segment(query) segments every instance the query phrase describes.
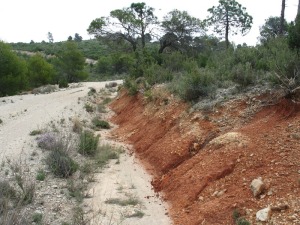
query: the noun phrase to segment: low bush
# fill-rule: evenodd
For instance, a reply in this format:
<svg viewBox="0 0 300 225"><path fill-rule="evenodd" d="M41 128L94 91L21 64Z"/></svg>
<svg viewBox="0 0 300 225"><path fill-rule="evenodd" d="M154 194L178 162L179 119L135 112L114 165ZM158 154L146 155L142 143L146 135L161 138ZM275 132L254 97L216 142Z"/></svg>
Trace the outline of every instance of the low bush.
<svg viewBox="0 0 300 225"><path fill-rule="evenodd" d="M17 193L16 192L11 186L8 181L0 180L0 216L5 210L6 212L11 204L11 202L15 202L17 197Z"/></svg>
<svg viewBox="0 0 300 225"><path fill-rule="evenodd" d="M37 171L36 180L43 181L45 180L46 174L44 170L42 169L40 169Z"/></svg>
<svg viewBox="0 0 300 225"><path fill-rule="evenodd" d="M62 150L54 150L50 152L46 159L46 163L50 169L54 174L55 175L59 177L66 178L70 176L75 172L76 172L78 168L78 164L72 159L66 151Z"/></svg>
<svg viewBox="0 0 300 225"><path fill-rule="evenodd" d="M119 159L119 156L122 151L120 148L116 148L108 144L103 144L98 147L98 151L96 157L95 155L95 160L98 166L102 167L108 163L110 159Z"/></svg>
<svg viewBox="0 0 300 225"><path fill-rule="evenodd" d="M78 152L83 155L93 156L96 154L97 150L97 148L99 140L99 136L97 136L95 137L93 133L89 131L83 131L80 136L80 140Z"/></svg>
<svg viewBox="0 0 300 225"><path fill-rule="evenodd" d="M101 120L96 117L94 119L93 117L92 123L95 128L106 129L110 129L110 125L107 121Z"/></svg>
<svg viewBox="0 0 300 225"><path fill-rule="evenodd" d="M186 72L180 76L179 75L178 79L174 79L170 86L171 91L176 94L180 96L183 100L188 101L193 101L197 100L201 97L213 97L217 88L216 85L215 75L209 70L203 69L197 69L190 72Z"/></svg>
<svg viewBox="0 0 300 225"><path fill-rule="evenodd" d="M37 138L37 143L40 148L47 150L60 150L64 148L64 144L61 138L58 138L56 134L51 132L49 132L43 134Z"/></svg>
<svg viewBox="0 0 300 225"><path fill-rule="evenodd" d="M87 112L94 112L95 111L94 107L89 104L85 104L85 106L84 107Z"/></svg>

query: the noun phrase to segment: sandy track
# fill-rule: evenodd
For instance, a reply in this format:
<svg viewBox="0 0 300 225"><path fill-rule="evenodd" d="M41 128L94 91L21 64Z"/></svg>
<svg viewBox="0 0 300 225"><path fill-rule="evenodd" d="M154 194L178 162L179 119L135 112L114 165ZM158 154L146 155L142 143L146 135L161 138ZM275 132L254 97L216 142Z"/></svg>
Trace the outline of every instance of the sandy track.
<svg viewBox="0 0 300 225"><path fill-rule="evenodd" d="M169 217L166 214L165 206L159 198L155 197L156 195L151 188L150 182L151 178L140 166L134 157L126 153L121 155L120 161L117 165L113 160L102 172L95 175L95 183L91 183L89 192L92 197L84 201L84 204L93 210L94 219L91 224L129 224L166 225L171 224ZM5 158L16 160L20 158L28 158L36 146L33 139L29 134L31 131L43 128L52 121L56 121L62 119L68 120L75 116L82 118L88 118L88 114L83 107L83 102L79 103L78 99L87 96L90 87L94 87L98 91L105 86L105 82L84 83L79 87L60 91L49 94L37 95L20 95L0 98L0 118L3 122L0 125L0 161L5 160ZM137 207L131 208L105 204L104 201L113 197L126 198L129 196L135 196L140 202ZM145 215L141 218L133 217L128 219L126 215L134 214L137 210L142 211ZM109 134L105 133L101 135L103 140Z"/></svg>

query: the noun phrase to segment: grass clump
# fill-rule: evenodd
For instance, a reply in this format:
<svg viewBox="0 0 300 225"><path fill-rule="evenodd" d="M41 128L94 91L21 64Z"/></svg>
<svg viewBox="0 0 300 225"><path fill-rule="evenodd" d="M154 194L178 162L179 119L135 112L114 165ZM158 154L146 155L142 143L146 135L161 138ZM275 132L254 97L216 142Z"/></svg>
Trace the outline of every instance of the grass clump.
<svg viewBox="0 0 300 225"><path fill-rule="evenodd" d="M16 191L12 188L8 181L0 180L0 215L6 211L9 207L10 203L15 201L17 196L17 195Z"/></svg>
<svg viewBox="0 0 300 225"><path fill-rule="evenodd" d="M89 89L88 96L94 95L96 93L96 89L92 87L89 87L90 91Z"/></svg>
<svg viewBox="0 0 300 225"><path fill-rule="evenodd" d="M52 150L46 159L46 163L50 169L54 174L55 175L59 177L66 178L70 176L77 171L78 167L78 165L69 155L66 151L62 150L54 150L53 152Z"/></svg>
<svg viewBox="0 0 300 225"><path fill-rule="evenodd" d="M72 128L73 132L77 133L81 133L83 129L83 126L81 122L78 118L75 118L71 121L73 121L73 126Z"/></svg>
<svg viewBox="0 0 300 225"><path fill-rule="evenodd" d="M238 210L236 208L233 212L233 219L236 225L251 225L250 222L245 219L246 218L241 217L241 216Z"/></svg>
<svg viewBox="0 0 300 225"><path fill-rule="evenodd" d="M103 144L105 145L100 145L98 148L98 152L95 158L96 162L98 166L102 167L107 164L109 160L114 159L119 159L119 156L121 152L121 149L116 148L108 144Z"/></svg>
<svg viewBox="0 0 300 225"><path fill-rule="evenodd" d="M126 218L131 218L135 217L138 218L142 218L145 214L145 213L139 210L134 210L136 211L132 214L126 216Z"/></svg>
<svg viewBox="0 0 300 225"><path fill-rule="evenodd" d="M76 199L77 202L81 203L83 201L84 195L85 185L81 182L77 182L72 179L70 179L69 181L68 179L67 187L70 196Z"/></svg>
<svg viewBox="0 0 300 225"><path fill-rule="evenodd" d="M4 123L3 122L2 118L1 120L0 118L0 124Z"/></svg>
<svg viewBox="0 0 300 225"><path fill-rule="evenodd" d="M62 140L59 138L58 138L56 134L52 132L48 132L43 134L37 138L37 143L40 148L47 150L57 150L62 149L64 148Z"/></svg>
<svg viewBox="0 0 300 225"><path fill-rule="evenodd" d="M43 181L45 180L46 176L46 174L44 170L42 169L40 169L37 171L36 180Z"/></svg>
<svg viewBox="0 0 300 225"><path fill-rule="evenodd" d="M101 103L102 104L98 104L97 107L97 111L100 113L106 113L107 112L105 104Z"/></svg>
<svg viewBox="0 0 300 225"><path fill-rule="evenodd" d="M89 131L83 131L80 136L80 140L78 152L83 155L93 156L96 154L97 150L97 148L99 140L99 136L97 136L95 137L93 133Z"/></svg>
<svg viewBox="0 0 300 225"><path fill-rule="evenodd" d="M85 104L85 106L84 107L87 112L94 112L95 110L93 106L89 104Z"/></svg>
<svg viewBox="0 0 300 225"><path fill-rule="evenodd" d="M107 121L101 120L96 117L94 119L93 117L92 123L95 128L106 129L110 129L110 125Z"/></svg>
<svg viewBox="0 0 300 225"><path fill-rule="evenodd" d="M113 204L122 206L126 206L130 205L134 206L140 203L140 201L135 197L129 197L128 199L112 198L107 199L105 202L107 204Z"/></svg>
<svg viewBox="0 0 300 225"><path fill-rule="evenodd" d="M30 132L30 136L33 136L42 134L44 132L41 130L34 130Z"/></svg>
<svg viewBox="0 0 300 225"><path fill-rule="evenodd" d="M32 222L33 222L38 225L41 225L42 224L43 214L41 213L34 213L32 216Z"/></svg>

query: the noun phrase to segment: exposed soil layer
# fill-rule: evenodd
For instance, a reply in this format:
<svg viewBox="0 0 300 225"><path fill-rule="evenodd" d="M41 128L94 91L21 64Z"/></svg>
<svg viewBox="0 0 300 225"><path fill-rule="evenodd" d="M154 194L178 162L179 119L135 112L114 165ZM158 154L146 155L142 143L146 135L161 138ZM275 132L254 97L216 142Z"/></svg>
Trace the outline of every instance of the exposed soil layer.
<svg viewBox="0 0 300 225"><path fill-rule="evenodd" d="M256 212L269 206L274 207L287 205L281 210L273 210L271 220L266 224L300 224L300 105L285 99L280 100L277 104L270 106L262 106L263 101L273 96L264 95L230 100L212 109L208 112L201 111L191 112L188 106L169 95L148 100L141 95L130 96L124 90L117 99L110 105L116 114L112 119L119 127L114 134L120 140L127 141L134 146L134 152L142 161L154 177L152 184L156 191L163 193L165 199L170 205L170 215L173 220L174 224L194 225L199 224L235 224L232 216L234 210L238 210L242 216L253 224L260 224L255 217ZM266 185L266 191L256 199L250 189L251 180L261 177Z"/></svg>

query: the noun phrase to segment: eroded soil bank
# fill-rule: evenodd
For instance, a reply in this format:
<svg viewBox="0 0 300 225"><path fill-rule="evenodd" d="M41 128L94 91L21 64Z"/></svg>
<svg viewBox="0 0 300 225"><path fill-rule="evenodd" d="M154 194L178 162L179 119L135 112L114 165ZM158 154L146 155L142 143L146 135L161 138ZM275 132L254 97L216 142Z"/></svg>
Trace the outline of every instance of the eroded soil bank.
<svg viewBox="0 0 300 225"><path fill-rule="evenodd" d="M272 214L267 224L300 224L300 105L283 98L273 105L268 105L268 99L272 99L271 95L247 96L230 100L206 110L190 111L188 105L176 100L173 96L160 92L148 100L143 95L129 96L124 90L111 105L116 114L111 120L120 126L113 134L120 140L126 141L134 146L134 151L154 177L152 184L156 191L164 194L164 198L170 205L170 216L175 224L195 225L200 224L235 224L233 217L233 211L239 211L240 215L253 224L263 224L256 221L256 212L269 206L273 208ZM265 190L258 197L254 197L250 188L251 180L261 177L265 185Z"/></svg>

